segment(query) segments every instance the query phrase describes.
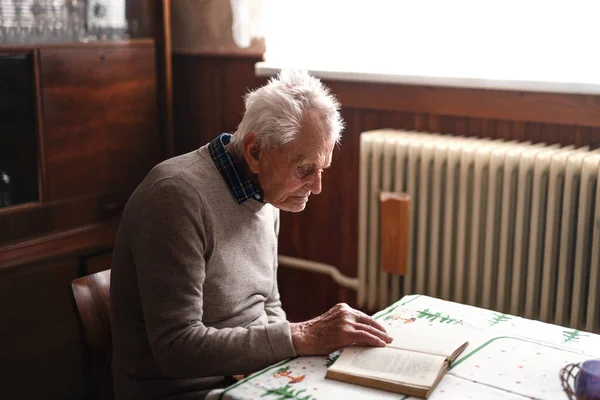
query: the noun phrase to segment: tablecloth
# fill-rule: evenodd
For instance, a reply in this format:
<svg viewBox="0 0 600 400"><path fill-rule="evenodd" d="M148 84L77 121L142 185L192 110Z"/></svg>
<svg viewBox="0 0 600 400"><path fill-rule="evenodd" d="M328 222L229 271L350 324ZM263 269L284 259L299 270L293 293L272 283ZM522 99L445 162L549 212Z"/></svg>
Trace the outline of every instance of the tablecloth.
<svg viewBox="0 0 600 400"><path fill-rule="evenodd" d="M383 325L400 329L410 324L410 329L417 328L422 331L434 331L438 334L458 335L469 341L469 346L457 359L429 398L434 399L567 399L559 378L560 369L566 365L600 357L600 335L518 317L489 310L421 295L409 295L374 315ZM339 351L326 357L299 357L282 361L260 371L223 390L215 391L208 396L209 400L226 399L247 400L270 399L327 400L372 399L408 399L409 397L341 382L325 379L326 368L335 361Z"/></svg>

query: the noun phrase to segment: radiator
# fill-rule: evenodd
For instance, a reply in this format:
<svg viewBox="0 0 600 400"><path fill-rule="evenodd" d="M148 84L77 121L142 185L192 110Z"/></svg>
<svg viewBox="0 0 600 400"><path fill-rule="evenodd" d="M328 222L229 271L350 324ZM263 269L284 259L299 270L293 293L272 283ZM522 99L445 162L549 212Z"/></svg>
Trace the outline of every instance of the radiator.
<svg viewBox="0 0 600 400"><path fill-rule="evenodd" d="M423 294L583 330L600 332L600 153L586 148L462 137L414 132L381 130L362 133L360 141L360 196L359 201L358 306L372 310L381 309L407 294ZM379 196L381 191L407 193L411 196L407 273L403 277L382 272L379 256Z"/></svg>

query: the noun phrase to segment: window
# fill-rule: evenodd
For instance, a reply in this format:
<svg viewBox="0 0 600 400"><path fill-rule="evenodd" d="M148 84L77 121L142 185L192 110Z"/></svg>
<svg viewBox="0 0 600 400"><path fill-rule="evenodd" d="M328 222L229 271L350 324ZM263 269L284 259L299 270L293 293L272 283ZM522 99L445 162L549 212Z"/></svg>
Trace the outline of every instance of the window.
<svg viewBox="0 0 600 400"><path fill-rule="evenodd" d="M493 1L455 0L439 1L411 0L272 0L265 4L265 37L267 48L265 58L268 65L279 67L295 67L308 69L427 76L533 81L600 83L600 46L597 17L600 13L600 1L566 0L558 1L520 0Z"/></svg>

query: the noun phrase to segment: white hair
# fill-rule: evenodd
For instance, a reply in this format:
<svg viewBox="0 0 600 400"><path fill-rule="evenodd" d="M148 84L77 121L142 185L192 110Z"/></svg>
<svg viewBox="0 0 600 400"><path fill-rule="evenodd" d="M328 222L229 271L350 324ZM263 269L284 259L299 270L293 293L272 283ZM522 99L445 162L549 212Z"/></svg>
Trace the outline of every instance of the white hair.
<svg viewBox="0 0 600 400"><path fill-rule="evenodd" d="M254 91L249 92L245 97L245 113L231 141L234 152L239 155L243 154L243 140L246 133L254 132L257 136L258 142L261 148L277 148L293 141L299 133L304 115L308 112L313 111L317 113L318 117L337 143L339 143L344 124L340 114L340 104L327 87L317 78L310 76L306 71L290 70L283 70L275 77L270 79L268 83Z"/></svg>

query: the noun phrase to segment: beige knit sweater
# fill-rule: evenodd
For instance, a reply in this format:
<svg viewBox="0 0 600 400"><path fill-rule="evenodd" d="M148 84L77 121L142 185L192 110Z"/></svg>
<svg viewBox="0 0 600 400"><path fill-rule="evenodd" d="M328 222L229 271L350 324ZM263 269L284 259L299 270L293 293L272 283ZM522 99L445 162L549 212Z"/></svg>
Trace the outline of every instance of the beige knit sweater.
<svg viewBox="0 0 600 400"><path fill-rule="evenodd" d="M279 211L270 205L250 199L239 205L213 163L207 148L203 146L199 150L165 161L154 168L132 195L125 209L117 236L112 261L111 290L114 391L117 399L143 399L164 398L173 399L202 398L209 389L226 384L225 376L254 372L270 364L296 355L291 339L289 324L282 309L277 286L277 239L279 227Z"/></svg>

